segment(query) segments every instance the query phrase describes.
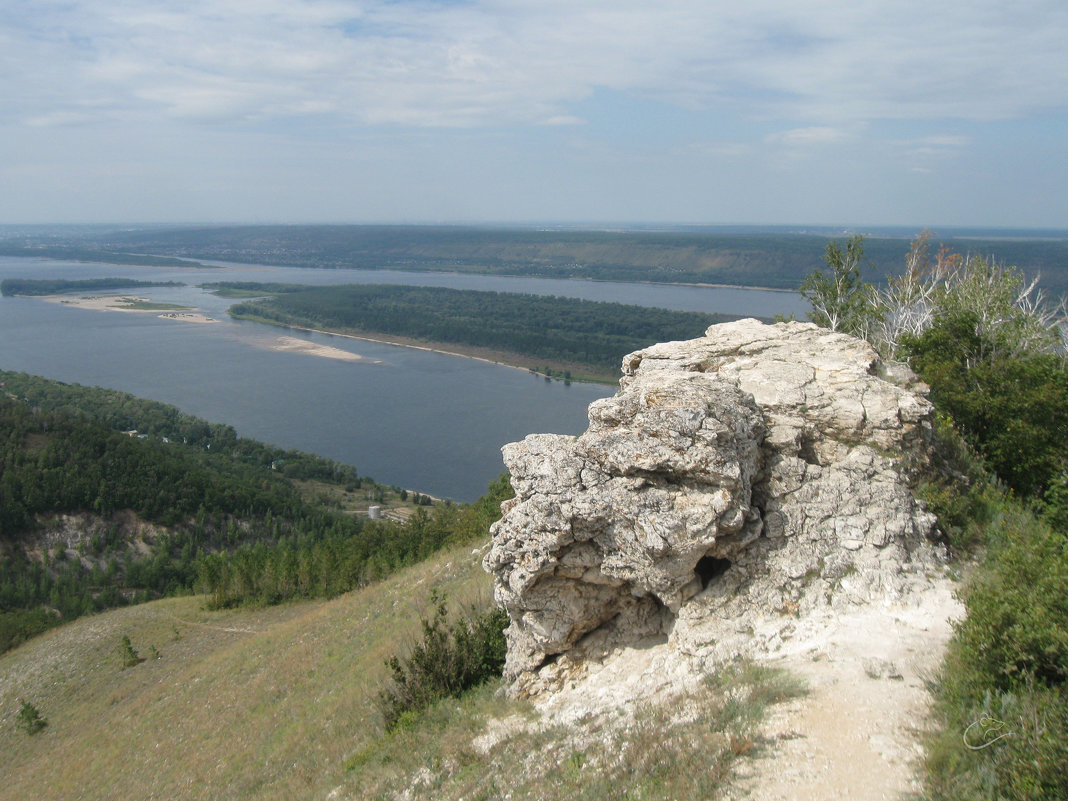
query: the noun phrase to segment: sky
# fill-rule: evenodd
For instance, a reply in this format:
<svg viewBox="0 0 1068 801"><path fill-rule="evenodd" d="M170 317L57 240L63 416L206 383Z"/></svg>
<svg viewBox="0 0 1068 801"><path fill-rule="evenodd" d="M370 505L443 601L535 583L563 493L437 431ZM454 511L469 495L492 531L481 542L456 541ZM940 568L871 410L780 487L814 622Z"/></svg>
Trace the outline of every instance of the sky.
<svg viewBox="0 0 1068 801"><path fill-rule="evenodd" d="M4 0L0 7L0 223L117 222L295 223L299 222L854 225L1068 227L1068 3L1064 0L658 0L165 0Z"/></svg>

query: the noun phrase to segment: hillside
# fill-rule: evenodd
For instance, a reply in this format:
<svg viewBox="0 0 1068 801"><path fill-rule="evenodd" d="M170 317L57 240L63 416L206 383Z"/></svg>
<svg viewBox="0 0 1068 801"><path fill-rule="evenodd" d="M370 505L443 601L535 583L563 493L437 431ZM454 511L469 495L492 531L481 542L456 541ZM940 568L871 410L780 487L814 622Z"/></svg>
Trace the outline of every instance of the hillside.
<svg viewBox="0 0 1068 801"><path fill-rule="evenodd" d="M205 612L203 596L168 599L85 618L45 634L0 658L0 749L6 757L0 799L73 798L264 799L325 798L331 789L347 782L344 760L378 734L373 695L386 670L384 661L409 635L414 637L431 588L436 586L458 601L485 598L490 584L469 547L447 553L380 584L328 601L296 603L255 610ZM15 715L22 699L34 703L49 726L31 738L15 729ZM161 656L122 671L119 645L124 634L144 658L154 645Z"/></svg>
<svg viewBox="0 0 1068 801"><path fill-rule="evenodd" d="M103 609L201 589L220 605L337 595L420 559L448 542L460 542L485 529L479 508L439 504L429 511L430 498L378 485L349 466L304 453L283 450L238 437L232 428L185 415L173 407L109 390L70 385L24 374L0 371L0 594L0 652L60 622ZM367 519L371 502L390 511L396 519Z"/></svg>
<svg viewBox="0 0 1068 801"><path fill-rule="evenodd" d="M88 800L126 798L269 800L274 799L460 798L599 799L618 793L620 772L628 777L627 790L648 799L705 798L725 781L738 757L759 751L756 730L764 706L798 694L798 685L766 669L731 670L709 682L692 683L666 707L645 706L635 697L585 716L584 721L493 695L496 685L441 704L392 735L383 734L373 701L387 672L384 661L414 639L434 589L458 604L486 601L490 581L479 565L485 550L466 547L445 552L380 583L329 601L295 603L268 608L207 612L202 597L167 599L86 618L50 632L0 657L0 747L5 755L5 780L0 787L0 799L55 798ZM31 737L14 728L21 702L32 702L49 725ZM153 645L161 656L122 670L120 650L124 634L145 658ZM682 706L689 710L681 719L671 711Z"/></svg>

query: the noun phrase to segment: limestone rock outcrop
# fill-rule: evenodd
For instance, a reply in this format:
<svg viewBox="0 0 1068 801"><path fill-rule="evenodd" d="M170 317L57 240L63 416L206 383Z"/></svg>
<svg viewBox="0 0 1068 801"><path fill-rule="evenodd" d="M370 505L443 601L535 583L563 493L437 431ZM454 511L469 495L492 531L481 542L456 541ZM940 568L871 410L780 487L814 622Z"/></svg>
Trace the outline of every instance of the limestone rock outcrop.
<svg viewBox="0 0 1068 801"><path fill-rule="evenodd" d="M901 472L905 464L926 458L932 408L921 385L904 365L883 363L866 342L801 323L766 324L746 320L711 327L701 339L656 345L625 357L620 392L589 407L590 428L579 437L537 434L503 448L516 493L493 530L493 545L483 564L495 577L495 598L509 613L507 673L519 686L562 669L558 663L593 657L619 645L667 639L678 649L712 659L781 647L795 629L847 605L890 602L906 594L940 558L932 540L935 520L912 495Z"/></svg>

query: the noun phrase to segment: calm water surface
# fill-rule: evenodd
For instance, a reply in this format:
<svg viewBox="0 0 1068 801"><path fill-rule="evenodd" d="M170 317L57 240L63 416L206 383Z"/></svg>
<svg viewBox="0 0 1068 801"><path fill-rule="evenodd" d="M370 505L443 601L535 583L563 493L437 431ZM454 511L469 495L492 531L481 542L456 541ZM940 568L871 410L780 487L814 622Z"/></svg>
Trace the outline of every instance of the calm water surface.
<svg viewBox="0 0 1068 801"><path fill-rule="evenodd" d="M124 313L74 309L32 298L0 298L0 368L29 372L64 381L115 388L176 405L188 413L234 426L240 435L327 456L353 465L376 480L462 501L474 500L503 469L499 447L533 432L578 433L586 428L588 403L614 392L610 386L552 383L523 371L468 359L327 335L295 332L226 318L226 308L234 302L191 287L139 289L136 294L156 300L194 306L221 322L206 325L161 319L150 313ZM211 270L128 267L0 257L0 278L85 278L115 276L194 283L228 280L275 281L298 283L398 283L562 295L680 309L762 315L802 311L797 295L773 291L659 286L386 271L321 270L233 265ZM350 362L270 349L280 335L297 337L361 355L362 361Z"/></svg>

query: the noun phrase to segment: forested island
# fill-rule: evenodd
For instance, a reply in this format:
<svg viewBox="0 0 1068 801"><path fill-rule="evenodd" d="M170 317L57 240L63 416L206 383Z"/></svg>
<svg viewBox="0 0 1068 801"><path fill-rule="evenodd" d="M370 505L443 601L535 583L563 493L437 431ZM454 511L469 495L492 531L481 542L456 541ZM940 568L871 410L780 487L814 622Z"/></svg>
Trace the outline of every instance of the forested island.
<svg viewBox="0 0 1068 801"><path fill-rule="evenodd" d="M271 297L236 304L228 310L233 317L360 336L393 338L397 341L475 349L470 353L562 377L615 379L623 355L660 341L686 339L702 335L709 325L736 317L538 295L387 285L349 285L324 287L261 285L263 293ZM257 284L211 284L213 288L255 292Z"/></svg>
<svg viewBox="0 0 1068 801"><path fill-rule="evenodd" d="M157 287L182 287L184 283L172 281L144 281L126 278L111 277L107 278L73 280L61 279L17 279L11 278L0 281L0 296L41 296L75 292L95 292L122 289Z"/></svg>
<svg viewBox="0 0 1068 801"><path fill-rule="evenodd" d="M92 612L174 594L206 592L213 606L335 595L387 574L446 545L485 531L485 516L495 514L508 485L500 482L491 489L491 500L471 506L432 502L419 494L379 485L346 464L237 437L232 428L186 415L173 407L111 390L70 385L20 373L0 372L0 653L55 624ZM354 511L372 504L404 510L394 519L371 519ZM74 525L64 524L64 516L76 516Z"/></svg>

